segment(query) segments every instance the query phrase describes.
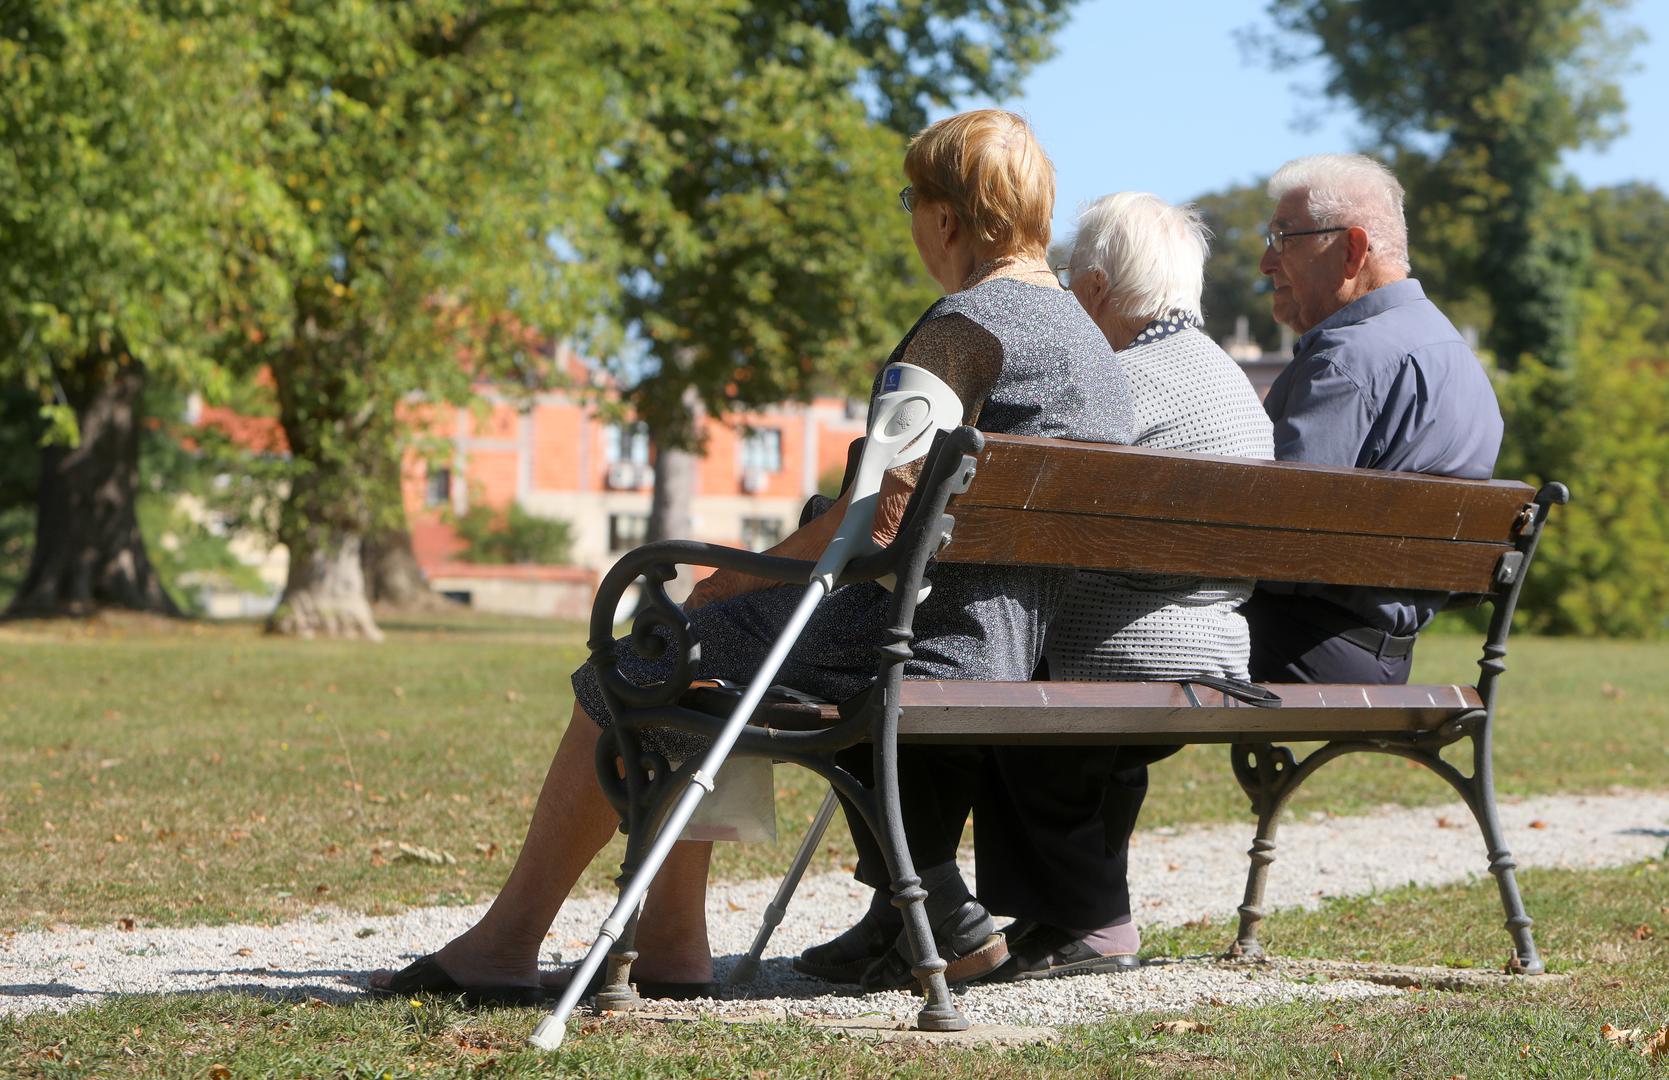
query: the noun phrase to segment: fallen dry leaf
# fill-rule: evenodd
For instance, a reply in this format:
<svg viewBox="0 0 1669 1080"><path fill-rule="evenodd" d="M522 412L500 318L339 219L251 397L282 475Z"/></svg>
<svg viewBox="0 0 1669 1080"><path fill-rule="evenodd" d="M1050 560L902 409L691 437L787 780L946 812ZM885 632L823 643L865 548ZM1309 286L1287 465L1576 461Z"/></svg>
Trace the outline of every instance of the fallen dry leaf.
<svg viewBox="0 0 1669 1080"><path fill-rule="evenodd" d="M435 850L419 845L409 844L403 841L398 843L398 851L397 860L417 861L432 865L450 865L456 863L456 858L448 852Z"/></svg>
<svg viewBox="0 0 1669 1080"><path fill-rule="evenodd" d="M232 1073L229 1067L222 1063L216 1063L210 1066L207 1075L214 1080L225 1080L231 1077Z"/></svg>
<svg viewBox="0 0 1669 1080"><path fill-rule="evenodd" d="M1152 1034L1171 1034L1208 1033L1213 1030L1211 1025L1196 1021L1180 1019L1157 1022L1151 1030Z"/></svg>
<svg viewBox="0 0 1669 1080"><path fill-rule="evenodd" d="M1633 1028L1619 1028L1607 1023L1602 1025L1600 1032L1602 1038L1613 1043L1625 1045L1630 1045L1641 1036L1641 1029Z"/></svg>
<svg viewBox="0 0 1669 1080"><path fill-rule="evenodd" d="M251 956L253 952L252 948L245 947L237 950L236 951L235 955L246 957Z"/></svg>
<svg viewBox="0 0 1669 1080"><path fill-rule="evenodd" d="M1437 827L1447 829L1455 829L1462 828L1463 825L1454 821L1448 817L1439 815L1436 819L1436 823Z"/></svg>
<svg viewBox="0 0 1669 1080"><path fill-rule="evenodd" d="M1537 819L1530 822L1528 828L1539 830L1544 830L1548 828L1547 822Z"/></svg>
<svg viewBox="0 0 1669 1080"><path fill-rule="evenodd" d="M1654 938L1654 932L1651 926L1643 924L1636 927L1633 932L1634 939L1638 941L1645 941Z"/></svg>
<svg viewBox="0 0 1669 1080"><path fill-rule="evenodd" d="M726 898L727 909L732 912L739 912L747 910L745 906L731 899Z"/></svg>
<svg viewBox="0 0 1669 1080"><path fill-rule="evenodd" d="M123 917L118 919L116 924L118 928L124 931L131 931L135 929L136 925L135 920L130 917Z"/></svg>
<svg viewBox="0 0 1669 1080"><path fill-rule="evenodd" d="M1669 1025L1665 1025L1646 1040L1640 1051L1641 1055L1653 1060L1664 1059L1669 1059Z"/></svg>

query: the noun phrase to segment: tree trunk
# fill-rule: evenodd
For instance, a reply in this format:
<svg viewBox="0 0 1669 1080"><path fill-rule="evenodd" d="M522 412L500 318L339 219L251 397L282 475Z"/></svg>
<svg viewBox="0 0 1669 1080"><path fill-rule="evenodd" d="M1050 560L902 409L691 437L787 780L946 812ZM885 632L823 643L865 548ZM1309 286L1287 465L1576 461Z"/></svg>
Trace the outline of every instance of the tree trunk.
<svg viewBox="0 0 1669 1080"><path fill-rule="evenodd" d="M680 448L694 433L699 433L700 401L692 388L683 394L683 403L687 410L689 429L683 432L665 433L651 430L651 439L655 446L654 478L647 536L648 541L693 538L693 498L697 481L697 456L689 450ZM681 600L695 584L690 567L681 567L677 578L668 583L668 592L675 599Z"/></svg>
<svg viewBox="0 0 1669 1080"><path fill-rule="evenodd" d="M269 633L308 638L316 637L384 639L369 606L361 563L361 537L356 533L321 523L311 523L287 537L290 559L286 584L280 603L266 625Z"/></svg>
<svg viewBox="0 0 1669 1080"><path fill-rule="evenodd" d="M448 601L433 590L415 556L410 531L403 527L376 530L366 537L361 550L361 563L366 594L370 602L383 609L411 613L440 611L449 608Z"/></svg>
<svg viewBox="0 0 1669 1080"><path fill-rule="evenodd" d="M177 616L181 613L165 589L149 559L136 516L142 393L145 379L143 367L118 348L86 359L62 381L81 430L78 447L51 446L42 450L35 540L28 573L5 613L6 617L87 615L105 608L119 608Z"/></svg>

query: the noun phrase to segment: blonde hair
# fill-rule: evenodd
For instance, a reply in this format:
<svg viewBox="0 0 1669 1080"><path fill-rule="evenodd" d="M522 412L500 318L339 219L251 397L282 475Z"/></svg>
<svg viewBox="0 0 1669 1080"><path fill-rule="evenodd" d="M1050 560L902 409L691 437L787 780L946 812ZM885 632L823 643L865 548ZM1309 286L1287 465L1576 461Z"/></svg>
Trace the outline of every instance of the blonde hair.
<svg viewBox="0 0 1669 1080"><path fill-rule="evenodd" d="M1023 117L996 108L969 111L936 122L913 136L903 166L918 199L947 202L980 243L997 255L1044 255L1048 247L1055 189L1054 168Z"/></svg>
<svg viewBox="0 0 1669 1080"><path fill-rule="evenodd" d="M1081 213L1070 261L1073 275L1098 269L1106 276L1116 309L1123 317L1151 319L1178 309L1200 319L1203 271L1209 248L1209 235L1198 209L1191 204L1174 206L1149 193L1123 192L1100 198Z"/></svg>

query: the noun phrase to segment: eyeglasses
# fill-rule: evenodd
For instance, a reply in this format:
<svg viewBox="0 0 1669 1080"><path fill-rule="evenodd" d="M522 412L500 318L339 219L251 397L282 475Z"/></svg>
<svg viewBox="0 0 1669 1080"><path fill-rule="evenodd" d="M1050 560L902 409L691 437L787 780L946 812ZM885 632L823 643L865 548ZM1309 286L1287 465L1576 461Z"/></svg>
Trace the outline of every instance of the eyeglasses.
<svg viewBox="0 0 1669 1080"><path fill-rule="evenodd" d="M1279 230L1270 230L1265 233L1266 247L1278 255L1283 254L1286 240L1293 237L1331 233L1348 230L1351 226L1340 226L1314 229L1285 231Z"/></svg>
<svg viewBox="0 0 1669 1080"><path fill-rule="evenodd" d="M1051 269L1062 288L1069 289L1072 276L1072 269L1070 265L1051 266Z"/></svg>
<svg viewBox="0 0 1669 1080"><path fill-rule="evenodd" d="M915 195L913 185L907 185L899 191L898 196L901 205L906 213L913 213L915 199Z"/></svg>

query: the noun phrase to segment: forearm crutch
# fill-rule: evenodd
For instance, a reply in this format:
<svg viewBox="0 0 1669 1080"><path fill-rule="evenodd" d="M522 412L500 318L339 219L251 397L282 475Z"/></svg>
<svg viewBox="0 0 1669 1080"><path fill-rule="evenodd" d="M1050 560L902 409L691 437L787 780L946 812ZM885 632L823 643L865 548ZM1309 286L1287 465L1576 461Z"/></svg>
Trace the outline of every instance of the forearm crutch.
<svg viewBox="0 0 1669 1080"><path fill-rule="evenodd" d="M772 900L766 907L761 925L747 954L738 961L726 979L727 984L744 984L752 981L756 975L763 952L775 930L784 916L786 909L814 855L838 805L838 799L832 788L826 795L789 869Z"/></svg>
<svg viewBox="0 0 1669 1080"><path fill-rule="evenodd" d="M872 404L864 450L849 490L851 498L834 537L814 567L805 592L742 698L663 820L639 870L622 884L618 902L564 989L554 1010L537 1025L529 1041L543 1050L561 1046L567 1020L593 976L637 912L648 889L703 797L713 790L716 774L751 718L821 600L831 592L848 562L875 549L872 535L882 479L886 472L919 459L929 451L935 431L949 431L961 423L963 409L958 397L937 376L913 365L898 363L884 369L881 390Z"/></svg>

